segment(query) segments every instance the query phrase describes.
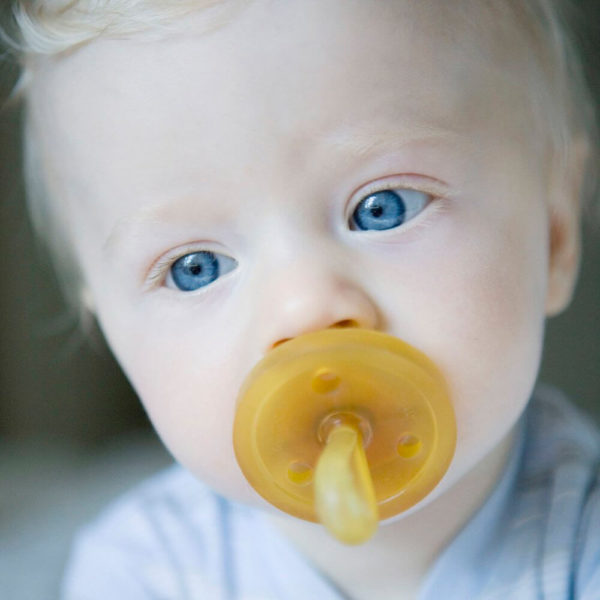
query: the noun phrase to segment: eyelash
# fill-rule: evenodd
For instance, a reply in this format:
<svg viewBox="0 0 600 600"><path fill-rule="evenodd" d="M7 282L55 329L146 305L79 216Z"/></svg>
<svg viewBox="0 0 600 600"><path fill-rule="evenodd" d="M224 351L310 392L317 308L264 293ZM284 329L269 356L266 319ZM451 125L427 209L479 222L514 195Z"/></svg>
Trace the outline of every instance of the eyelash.
<svg viewBox="0 0 600 600"><path fill-rule="evenodd" d="M409 174L401 177L391 178L388 181L379 179L366 184L352 194L345 213L348 221L358 205L364 198L377 192L390 191L400 189L411 190L429 195L431 199L428 206L434 201L446 199L447 193L444 185L441 181L431 178L424 178L421 176ZM419 181L415 185L415 179Z"/></svg>

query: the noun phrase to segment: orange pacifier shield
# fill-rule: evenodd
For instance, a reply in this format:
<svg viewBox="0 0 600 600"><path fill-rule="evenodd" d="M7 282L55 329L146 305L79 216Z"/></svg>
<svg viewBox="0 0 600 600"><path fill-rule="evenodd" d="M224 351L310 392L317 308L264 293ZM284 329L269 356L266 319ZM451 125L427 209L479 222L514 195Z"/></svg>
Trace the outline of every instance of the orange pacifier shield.
<svg viewBox="0 0 600 600"><path fill-rule="evenodd" d="M455 419L444 380L435 365L423 354L399 339L380 332L361 329L328 329L299 336L273 349L252 370L241 388L233 435L236 457L245 477L261 496L284 512L306 520L322 523L339 540L349 544L364 543L375 531L379 520L391 517L413 506L433 489L447 470L454 452L456 437Z"/></svg>

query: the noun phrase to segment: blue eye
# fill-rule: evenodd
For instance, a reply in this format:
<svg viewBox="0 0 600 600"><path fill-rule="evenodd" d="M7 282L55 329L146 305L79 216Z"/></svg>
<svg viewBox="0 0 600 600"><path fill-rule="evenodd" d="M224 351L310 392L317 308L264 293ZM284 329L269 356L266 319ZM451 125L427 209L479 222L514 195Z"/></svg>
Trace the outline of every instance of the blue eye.
<svg viewBox="0 0 600 600"><path fill-rule="evenodd" d="M183 256L174 262L170 268L169 274L169 278L176 287L182 291L192 291L208 285L213 282L220 276L233 270L237 266L237 261L229 257L208 251L198 251Z"/></svg>
<svg viewBox="0 0 600 600"><path fill-rule="evenodd" d="M431 199L431 195L412 189L397 189L395 190L384 190L375 192L360 201L353 213L351 221L355 228L362 230L388 230L399 226L418 215L424 209Z"/></svg>

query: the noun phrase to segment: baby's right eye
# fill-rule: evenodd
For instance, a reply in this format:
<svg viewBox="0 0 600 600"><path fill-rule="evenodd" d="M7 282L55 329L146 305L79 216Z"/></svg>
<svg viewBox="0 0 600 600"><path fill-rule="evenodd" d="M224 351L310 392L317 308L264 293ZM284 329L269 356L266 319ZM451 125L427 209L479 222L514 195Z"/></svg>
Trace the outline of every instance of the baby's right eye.
<svg viewBox="0 0 600 600"><path fill-rule="evenodd" d="M182 291L188 292L193 291L206 286L213 282L221 276L235 269L238 263L233 259L224 255L207 251L197 251L185 255L176 260L171 266L167 276L166 283L168 287L174 287Z"/></svg>

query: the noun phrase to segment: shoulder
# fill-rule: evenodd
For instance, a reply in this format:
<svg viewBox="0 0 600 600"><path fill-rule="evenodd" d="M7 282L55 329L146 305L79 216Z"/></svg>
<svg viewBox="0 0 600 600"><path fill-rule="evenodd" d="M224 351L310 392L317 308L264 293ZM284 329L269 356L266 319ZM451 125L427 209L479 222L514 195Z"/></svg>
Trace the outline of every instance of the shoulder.
<svg viewBox="0 0 600 600"><path fill-rule="evenodd" d="M182 589L190 578L196 581L195 585L209 586L210 582L203 575L211 568L210 547L217 544L224 500L208 488L197 481L181 467L174 466L144 482L110 505L98 518L83 529L76 538L63 583L63 598L70 600L85 600L95 598L126 597L132 600L161 597L180 597ZM193 573L186 572L189 564L194 564ZM203 588L204 597L213 597Z"/></svg>
<svg viewBox="0 0 600 600"><path fill-rule="evenodd" d="M136 549L133 542L138 541L146 548L149 541L156 541L160 529L166 521L176 521L193 520L197 528L201 528L204 515L209 512L209 517L206 522L211 522L212 514L222 499L178 465L174 465L136 486L130 491L110 504L97 518L80 532L77 541L80 546L89 540L100 541L109 540L114 545L127 539L127 547L129 551Z"/></svg>
<svg viewBox="0 0 600 600"><path fill-rule="evenodd" d="M600 434L597 424L593 418L575 405L559 389L543 384L537 384L526 414L526 421L525 468L548 471L553 471L566 463L570 464L577 463L590 467L597 463L600 456Z"/></svg>
<svg viewBox="0 0 600 600"><path fill-rule="evenodd" d="M596 420L574 405L557 389L547 386L538 386L529 413L528 431L531 435L529 454L525 461L529 470L527 483L545 480L547 485L546 503L548 507L544 551L544 562L548 567L544 581L549 585L555 578L550 571L568 573L574 587L574 599L579 600L592 600L598 598L600 587L600 435ZM557 568L561 563L558 553L561 547L565 550L563 569Z"/></svg>
<svg viewBox="0 0 600 600"><path fill-rule="evenodd" d="M593 600L598 598L600 586L600 474L597 468L595 478L591 485L586 504L584 509L578 534L576 554L574 561L576 565L575 584L576 593L574 597L578 600Z"/></svg>

